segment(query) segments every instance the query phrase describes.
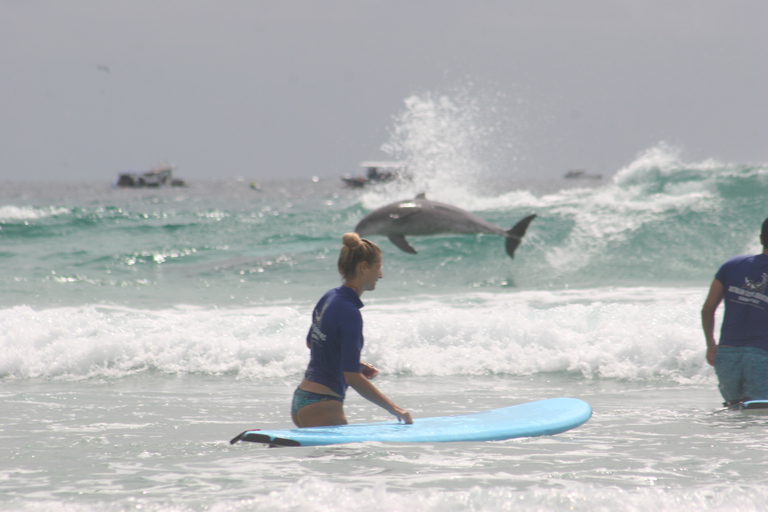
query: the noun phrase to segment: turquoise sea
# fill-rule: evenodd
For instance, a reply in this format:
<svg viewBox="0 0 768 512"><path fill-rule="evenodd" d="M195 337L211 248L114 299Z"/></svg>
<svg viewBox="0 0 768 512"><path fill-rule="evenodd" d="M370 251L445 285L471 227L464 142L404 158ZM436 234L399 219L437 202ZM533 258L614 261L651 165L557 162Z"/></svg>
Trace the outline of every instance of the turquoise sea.
<svg viewBox="0 0 768 512"><path fill-rule="evenodd" d="M73 183L0 182L0 500L0 511L245 511L648 510L764 510L768 505L768 420L722 411L713 370L705 363L699 311L715 270L730 255L759 252L758 229L767 214L768 166L713 161L685 162L676 149L660 144L598 180L533 179L485 169L450 153L444 159L392 146L394 157L409 159L410 179L360 190L344 189L338 177L287 180L262 178L260 192L249 188L251 178L189 182L188 188L114 189L109 182ZM228 440L245 429L290 427L289 400L309 358L304 342L315 300L340 282L335 266L341 239L371 209L419 194L466 209L506 229L531 212L538 214L513 260L506 256L501 238L487 235L412 237L418 255L403 254L384 237L371 237L384 251L383 281L364 296L365 358L381 369L376 385L416 417L464 413L557 396L579 397L593 405L593 417L581 427L559 435L500 442L410 445L381 443L274 450L244 442L230 447ZM386 413L351 392L345 407L352 422L388 420Z"/></svg>

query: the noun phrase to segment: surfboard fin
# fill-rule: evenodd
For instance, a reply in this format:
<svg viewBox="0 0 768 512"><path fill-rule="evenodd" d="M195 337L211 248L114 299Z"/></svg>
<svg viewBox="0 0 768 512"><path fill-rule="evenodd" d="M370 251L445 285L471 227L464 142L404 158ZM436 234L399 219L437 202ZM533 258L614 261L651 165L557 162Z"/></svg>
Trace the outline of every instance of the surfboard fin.
<svg viewBox="0 0 768 512"><path fill-rule="evenodd" d="M521 242L531 221L538 215L532 214L519 221L514 227L507 231L506 247L506 251L510 258L514 258L514 253Z"/></svg>
<svg viewBox="0 0 768 512"><path fill-rule="evenodd" d="M403 235L390 235L389 240L396 246L403 251L410 254L417 254L417 251L411 246L408 243Z"/></svg>

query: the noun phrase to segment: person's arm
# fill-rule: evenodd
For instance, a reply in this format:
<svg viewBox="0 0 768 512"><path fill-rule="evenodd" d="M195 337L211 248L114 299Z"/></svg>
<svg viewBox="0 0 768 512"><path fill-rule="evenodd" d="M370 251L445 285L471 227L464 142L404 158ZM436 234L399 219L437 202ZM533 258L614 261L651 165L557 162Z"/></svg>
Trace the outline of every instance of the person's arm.
<svg viewBox="0 0 768 512"><path fill-rule="evenodd" d="M716 351L717 353L717 345L714 334L715 326L715 313L724 296L724 286L719 280L714 279L712 283L707 297L701 311L702 325L706 341L707 348L706 357L707 361L710 365L714 366Z"/></svg>
<svg viewBox="0 0 768 512"><path fill-rule="evenodd" d="M344 372L346 383L358 392L363 397L386 410L407 424L412 424L413 422L409 413L396 405L377 389L362 373L350 372Z"/></svg>

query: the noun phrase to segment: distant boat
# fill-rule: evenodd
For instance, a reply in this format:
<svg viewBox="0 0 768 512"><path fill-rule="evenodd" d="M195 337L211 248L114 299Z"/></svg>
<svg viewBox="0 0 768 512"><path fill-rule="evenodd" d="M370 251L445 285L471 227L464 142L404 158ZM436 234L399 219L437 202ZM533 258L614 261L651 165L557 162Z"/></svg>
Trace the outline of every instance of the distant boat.
<svg viewBox="0 0 768 512"><path fill-rule="evenodd" d="M366 169L366 176L345 176L340 179L349 187L354 188L360 188L368 184L389 182L403 176L406 170L406 165L399 162L377 161L365 161L360 163L360 167Z"/></svg>
<svg viewBox="0 0 768 512"><path fill-rule="evenodd" d="M565 179L602 179L602 174L590 174L583 170L569 170L564 176Z"/></svg>
<svg viewBox="0 0 768 512"><path fill-rule="evenodd" d="M178 179L174 179L172 175L175 166L171 165L165 165L152 168L148 170L125 171L119 173L115 186L126 188L144 188L148 187L155 188L170 186L175 187L185 186L184 180Z"/></svg>

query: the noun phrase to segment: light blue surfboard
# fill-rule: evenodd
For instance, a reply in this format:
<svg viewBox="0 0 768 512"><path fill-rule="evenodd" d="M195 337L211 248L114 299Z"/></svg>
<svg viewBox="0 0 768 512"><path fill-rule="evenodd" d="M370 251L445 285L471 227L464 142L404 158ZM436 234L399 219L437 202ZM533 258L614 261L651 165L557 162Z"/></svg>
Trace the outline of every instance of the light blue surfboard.
<svg viewBox="0 0 768 512"><path fill-rule="evenodd" d="M768 415L768 400L750 400L742 403L740 409L744 414L757 415Z"/></svg>
<svg viewBox="0 0 768 512"><path fill-rule="evenodd" d="M504 440L514 438L557 434L574 428L586 422L591 416L592 411L590 405L582 400L571 398L554 398L486 411L454 416L415 418L410 426L394 421L386 422L277 430L247 430L231 440L231 444L241 441L257 442L275 446L313 446L372 441L383 442L443 442Z"/></svg>

